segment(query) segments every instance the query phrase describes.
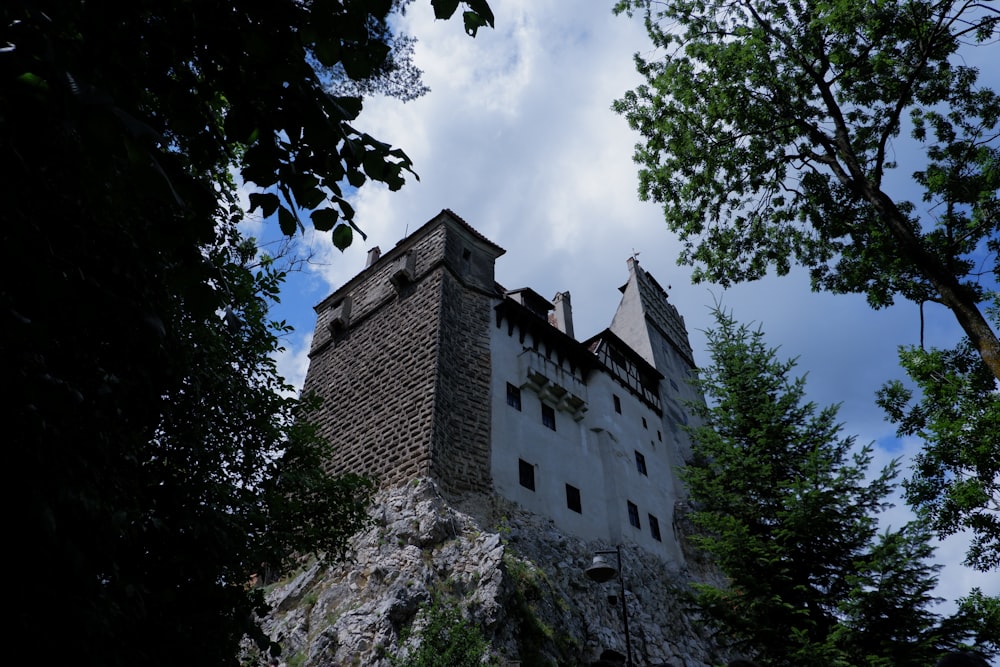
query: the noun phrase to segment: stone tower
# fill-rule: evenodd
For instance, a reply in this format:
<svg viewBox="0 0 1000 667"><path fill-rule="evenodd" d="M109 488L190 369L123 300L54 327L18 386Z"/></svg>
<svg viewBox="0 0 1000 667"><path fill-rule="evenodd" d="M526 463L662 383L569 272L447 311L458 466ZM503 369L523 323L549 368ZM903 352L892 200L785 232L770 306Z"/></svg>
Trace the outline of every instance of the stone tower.
<svg viewBox="0 0 1000 667"><path fill-rule="evenodd" d="M690 456L690 442L680 426L689 424L691 418L685 404L692 401L699 402L704 400L686 380L697 371L683 317L669 301L667 293L654 278L645 271L634 257L628 259L629 279L620 289L623 296L609 329L664 375L659 392L662 403L664 422L677 450L679 466Z"/></svg>
<svg viewBox="0 0 1000 667"><path fill-rule="evenodd" d="M383 487L422 476L433 476L447 492L490 491L490 304L499 296L494 277L495 259L505 252L450 211L444 210L385 254L371 253L368 267L316 306L317 320L303 393L317 393L324 401L317 420L322 435L332 443L337 457L329 464L329 473L360 472L377 477Z"/></svg>

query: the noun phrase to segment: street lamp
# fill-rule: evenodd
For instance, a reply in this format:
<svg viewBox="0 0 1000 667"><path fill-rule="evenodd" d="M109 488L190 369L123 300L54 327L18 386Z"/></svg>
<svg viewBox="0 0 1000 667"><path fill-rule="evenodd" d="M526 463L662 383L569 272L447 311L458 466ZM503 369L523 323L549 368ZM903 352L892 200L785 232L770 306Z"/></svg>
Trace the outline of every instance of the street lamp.
<svg viewBox="0 0 1000 667"><path fill-rule="evenodd" d="M626 649L626 667L633 667L632 652L629 629L624 577L622 571L621 546L619 545L613 550L604 550L596 551L591 565L585 571L585 576L595 582L604 583L612 579L617 575L619 579L621 603ZM617 554L617 569L606 562L603 555Z"/></svg>

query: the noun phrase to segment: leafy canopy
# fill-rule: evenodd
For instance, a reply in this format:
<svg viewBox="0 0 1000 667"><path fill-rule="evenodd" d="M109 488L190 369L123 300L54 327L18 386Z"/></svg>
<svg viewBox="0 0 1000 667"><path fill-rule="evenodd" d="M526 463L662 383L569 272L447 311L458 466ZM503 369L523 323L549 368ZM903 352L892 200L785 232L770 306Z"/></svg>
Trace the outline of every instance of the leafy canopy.
<svg viewBox="0 0 1000 667"><path fill-rule="evenodd" d="M365 524L373 481L356 476L330 477L322 470L331 453L301 416L314 406L294 397L274 363L287 325L269 320L268 305L278 298L283 275L238 233L241 212L231 169L264 190L250 197L290 235L303 225L304 212L341 247L350 242L355 221L344 192L372 178L398 188L411 165L406 156L354 127L362 100L326 92L335 67L359 81L385 70L391 0L133 1L117 5L79 0L4 3L0 9L0 154L5 170L0 352L7 361L6 454L17 479L8 528L19 544L11 552L12 634L21 645L44 651L46 663L92 665L233 665L245 637L272 649L257 620L266 609L261 589L249 586L255 575L288 567L301 555L318 551L337 559L351 534ZM494 20L484 0L467 0L464 20L470 34ZM455 13L459 3L434 1L435 11L443 19Z"/></svg>
<svg viewBox="0 0 1000 667"><path fill-rule="evenodd" d="M666 223L682 239L681 261L695 265L695 279L727 284L760 278L772 267L782 276L796 263L808 268L814 289L865 293L873 308L888 306L898 297L921 303L932 300L949 308L995 377L1000 378L1000 341L979 310L985 291L981 275L1000 276L998 237L1000 230L1000 96L977 83L978 72L961 58L960 49L996 44L1000 13L986 3L958 0L620 0L616 12L641 12L656 50L653 56L636 55L636 66L646 81L613 105L642 136L634 157L640 165L640 196L662 203ZM900 164L910 171L910 182L890 174ZM921 193L922 203L906 200L911 189ZM899 140L906 129L913 141Z"/></svg>
<svg viewBox="0 0 1000 667"><path fill-rule="evenodd" d="M910 505L927 514L940 535L949 535L965 529L972 538L966 557L966 564L985 572L1000 569L1000 399L994 378L966 340L955 348L947 350L906 347L900 350L901 363L920 395L916 401L914 389L897 380L889 383L879 391L878 402L897 425L899 437L919 437L925 444L916 456L911 478L903 484ZM995 325L1000 325L1000 303L989 312Z"/></svg>
<svg viewBox="0 0 1000 667"><path fill-rule="evenodd" d="M835 405L821 409L805 399L805 379L789 377L796 362L778 360L776 350L767 347L762 332L737 323L730 315L717 308L714 328L707 333L711 362L695 381L708 402L691 406L703 421L691 430L694 460L680 472L690 492L695 546L707 553L727 579L727 585L697 584L694 601L733 646L774 666L878 665L923 667L932 663L939 652L971 640L987 653L997 650L1000 630L990 618L972 613L997 602L975 591L952 617L942 618L932 611L938 566L931 564L930 533L921 521L897 529L879 526L879 516L888 506L898 468L895 461L875 475L869 473L872 445L857 447L853 436L842 436Z"/></svg>

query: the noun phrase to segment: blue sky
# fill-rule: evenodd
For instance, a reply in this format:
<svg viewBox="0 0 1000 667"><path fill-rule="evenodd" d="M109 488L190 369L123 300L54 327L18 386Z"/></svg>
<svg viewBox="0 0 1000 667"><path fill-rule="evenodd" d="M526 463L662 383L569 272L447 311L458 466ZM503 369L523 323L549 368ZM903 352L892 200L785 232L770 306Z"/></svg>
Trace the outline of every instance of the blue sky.
<svg viewBox="0 0 1000 667"><path fill-rule="evenodd" d="M678 243L664 225L658 205L637 200L637 170L631 158L637 137L610 108L612 101L639 83L631 55L651 49L640 20L612 16L609 3L568 3L555 0L498 0L492 3L498 26L469 39L458 21L434 21L428 0L416 0L407 10L404 29L417 37L416 60L432 92L407 104L389 99L369 99L356 127L407 151L420 177L396 193L368 184L351 199L360 226L369 234L342 253L334 249L328 235L307 234L301 241L312 260L291 275L274 314L296 326L279 365L290 381L300 386L308 361L305 355L314 322L313 305L364 267L368 249L378 245L384 252L443 208L449 208L507 251L497 262L497 281L509 288L529 286L549 298L558 291L571 292L576 333L581 340L609 326L627 275L625 260L635 252L641 265L669 290L671 301L685 317L697 363L707 362L703 331L710 323L710 307L718 298L738 319L761 324L771 345L780 347L782 356L799 358L798 372L808 374L809 397L820 405L839 403L846 433L879 445L876 464L910 454L919 443L898 440L874 402L875 391L885 380L903 376L897 365L896 346L919 341L919 311L907 303L873 312L859 295L812 294L802 272L723 290L715 285L691 285L689 268L676 266ZM960 565L965 545L960 537L940 545L937 559L944 564L938 595L953 601L975 585L992 594L1000 594L1000 578L978 574ZM959 334L950 313L930 305L925 309L927 345L950 345ZM993 44L965 56L972 65L1000 61L1000 46ZM1000 67L982 67L993 89L1000 88ZM257 236L277 225L250 220L246 229ZM887 515L896 526L906 520L906 508L898 507Z"/></svg>

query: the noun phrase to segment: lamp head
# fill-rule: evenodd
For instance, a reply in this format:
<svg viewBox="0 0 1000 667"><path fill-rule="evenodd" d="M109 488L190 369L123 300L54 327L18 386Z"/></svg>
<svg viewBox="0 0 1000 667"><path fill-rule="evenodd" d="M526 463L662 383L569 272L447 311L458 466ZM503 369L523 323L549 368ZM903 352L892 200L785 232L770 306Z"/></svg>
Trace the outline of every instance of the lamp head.
<svg viewBox="0 0 1000 667"><path fill-rule="evenodd" d="M593 558L592 565L585 570L585 576L591 580L599 583L603 583L608 581L615 577L618 573L616 569L606 561L602 555L598 555Z"/></svg>

